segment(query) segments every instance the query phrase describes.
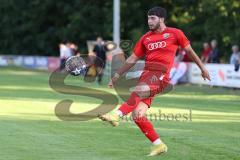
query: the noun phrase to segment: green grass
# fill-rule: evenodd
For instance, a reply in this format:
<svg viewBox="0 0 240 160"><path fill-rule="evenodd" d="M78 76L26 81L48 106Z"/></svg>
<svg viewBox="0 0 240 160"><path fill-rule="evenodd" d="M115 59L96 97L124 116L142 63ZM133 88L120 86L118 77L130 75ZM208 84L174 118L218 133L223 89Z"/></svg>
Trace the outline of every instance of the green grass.
<svg viewBox="0 0 240 160"><path fill-rule="evenodd" d="M50 160L54 159L61 160L110 160L129 159L133 160L152 159L180 160L185 159L227 160L231 159L240 160L240 91L223 88L210 88L206 86L181 85L176 87L174 91L168 94L156 97L148 113L156 113L160 110L166 114L188 114L190 109L192 110L192 121L166 121L153 121L154 125L157 131L169 147L169 152L163 156L150 158L145 156L149 151L150 143L142 134L133 122L125 121L117 128L112 128L98 120L84 121L61 121L55 116L54 111L55 106L60 100L67 99L73 99L75 102L70 110L74 113L79 113L96 107L102 101L97 99L80 96L66 95L54 92L48 85L49 73L16 68L0 68L0 160ZM99 87L94 83L87 84L82 82L76 77L68 77L67 83L82 85L92 88L103 90L113 93L116 93L104 86Z"/></svg>

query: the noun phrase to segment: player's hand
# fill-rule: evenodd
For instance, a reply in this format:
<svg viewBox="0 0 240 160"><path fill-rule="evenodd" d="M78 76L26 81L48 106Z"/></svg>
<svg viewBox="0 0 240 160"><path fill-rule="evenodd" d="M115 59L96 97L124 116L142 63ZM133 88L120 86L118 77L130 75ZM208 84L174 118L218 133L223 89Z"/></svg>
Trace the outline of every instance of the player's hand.
<svg viewBox="0 0 240 160"><path fill-rule="evenodd" d="M113 83L111 78L108 84L108 86L109 88L113 88Z"/></svg>
<svg viewBox="0 0 240 160"><path fill-rule="evenodd" d="M204 68L205 69L203 69L201 74L204 80L206 80L206 79L210 81L211 81L211 79L208 71Z"/></svg>
<svg viewBox="0 0 240 160"><path fill-rule="evenodd" d="M109 88L113 88L114 83L117 81L120 76L117 74L115 74L109 82L108 84Z"/></svg>

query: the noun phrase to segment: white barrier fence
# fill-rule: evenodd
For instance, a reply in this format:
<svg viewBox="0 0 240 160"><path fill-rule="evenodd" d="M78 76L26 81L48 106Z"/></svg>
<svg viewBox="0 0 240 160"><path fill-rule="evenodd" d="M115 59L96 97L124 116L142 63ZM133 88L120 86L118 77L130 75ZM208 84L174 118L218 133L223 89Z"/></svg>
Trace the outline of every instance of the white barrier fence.
<svg viewBox="0 0 240 160"><path fill-rule="evenodd" d="M60 67L60 58L58 57L39 56L29 56L11 55L0 55L0 67L3 66L16 66L28 68L35 69L40 69L44 70L53 71ZM111 65L107 60L106 67L104 73L105 76L110 76L111 70Z"/></svg>
<svg viewBox="0 0 240 160"><path fill-rule="evenodd" d="M42 69L52 71L59 67L60 65L60 59L57 57L38 56L27 56L9 55L0 55L0 66L19 66L29 68L38 69Z"/></svg>
<svg viewBox="0 0 240 160"><path fill-rule="evenodd" d="M208 80L204 81L201 76L201 72L195 63L187 63L187 72L184 76L184 82L186 82L194 84L202 84L216 86L231 87L236 88L240 88L240 69L236 72L234 69L234 65L226 64L206 64L206 68L207 68L210 74L211 78L211 82L207 81ZM58 57L54 57L34 56L17 56L12 55L10 56L0 55L0 66L8 66L10 65L27 67L28 68L41 69L45 69L51 71L52 71L59 67L60 63L60 61ZM126 78L136 77L140 76L141 72L141 68L142 69L144 65L144 61L139 61L137 65L136 64L132 72L126 76L128 77ZM105 75L109 75L110 71L110 67L111 68L109 63L108 62L105 71ZM185 62L180 62L183 63Z"/></svg>
<svg viewBox="0 0 240 160"><path fill-rule="evenodd" d="M240 69L236 72L234 69L234 65L226 64L207 64L205 65L207 69L209 72L211 79L211 81L205 80L207 81L204 81L201 75L201 71L195 63L188 63L182 62L180 63L185 65L177 65L180 66L187 66L187 70L183 77L179 80L184 83L201 84L215 86L219 86L235 88L240 88ZM129 72L126 76L127 79L135 78L140 76L142 72L142 71L138 69L134 69L133 71ZM140 61L138 64L142 65L142 69L144 65L144 61ZM177 68L173 68L174 71Z"/></svg>
<svg viewBox="0 0 240 160"><path fill-rule="evenodd" d="M193 63L189 63L188 65L187 78L189 83L198 84L205 84L215 86L220 86L229 87L240 88L240 70L237 71L237 73L234 69L234 65L226 64L206 64L206 67L210 74L211 80L211 82L210 82L206 80L205 82L201 76L201 72L197 66L197 65Z"/></svg>

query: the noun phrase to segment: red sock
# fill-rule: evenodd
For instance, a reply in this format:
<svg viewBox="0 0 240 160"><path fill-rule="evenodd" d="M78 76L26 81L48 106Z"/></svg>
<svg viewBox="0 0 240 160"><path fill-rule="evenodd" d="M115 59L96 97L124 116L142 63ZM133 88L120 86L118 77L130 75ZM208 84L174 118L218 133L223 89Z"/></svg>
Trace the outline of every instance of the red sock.
<svg viewBox="0 0 240 160"><path fill-rule="evenodd" d="M124 114L122 115L126 115L134 110L137 106L140 101L140 99L136 93L134 92L133 91L130 97L126 102L122 104L118 110L119 110Z"/></svg>
<svg viewBox="0 0 240 160"><path fill-rule="evenodd" d="M134 120L137 125L141 130L146 137L152 142L153 142L159 138L159 136L153 127L153 126L149 120L144 116L144 117L139 118L135 118Z"/></svg>

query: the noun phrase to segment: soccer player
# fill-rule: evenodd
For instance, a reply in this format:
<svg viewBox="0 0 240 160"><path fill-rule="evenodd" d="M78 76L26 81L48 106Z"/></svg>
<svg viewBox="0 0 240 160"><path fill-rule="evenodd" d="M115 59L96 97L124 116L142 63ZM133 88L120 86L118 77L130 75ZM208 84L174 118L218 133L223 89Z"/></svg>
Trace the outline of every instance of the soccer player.
<svg viewBox="0 0 240 160"><path fill-rule="evenodd" d="M111 114L103 115L99 116L100 119L108 122L114 126L119 126L119 119L123 116L127 115L128 113L133 112L132 115L133 119L136 124L147 138L152 142L153 146L149 155L150 156L154 156L163 153L167 152L167 146L163 142L153 127L150 121L146 118L145 114L147 110L150 106L153 99L156 94L162 93L165 88L169 85L169 73L172 66L177 48L180 46L185 49L189 57L197 64L200 69L202 73L202 78L210 80L210 77L208 72L204 66L201 61L192 48L189 41L181 30L175 28L167 27L165 23L166 17L166 10L161 7L153 7L148 12L148 24L150 31L143 35L137 43L134 48L133 53L126 61L122 67L120 67L110 81L109 86L113 86L120 76L130 69L140 58L145 57L145 66L144 70L139 79L134 91L131 94L129 99L121 105L119 109L115 113Z"/></svg>

